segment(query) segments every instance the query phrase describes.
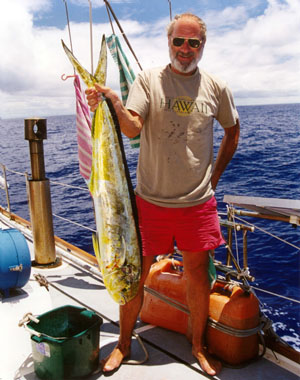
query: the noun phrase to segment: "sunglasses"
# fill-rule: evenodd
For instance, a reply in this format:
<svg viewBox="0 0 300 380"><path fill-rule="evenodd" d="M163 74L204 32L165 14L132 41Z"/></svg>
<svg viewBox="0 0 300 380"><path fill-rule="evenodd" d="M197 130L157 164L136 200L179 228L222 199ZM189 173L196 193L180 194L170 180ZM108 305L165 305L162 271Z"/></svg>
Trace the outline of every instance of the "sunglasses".
<svg viewBox="0 0 300 380"><path fill-rule="evenodd" d="M199 48L203 41L196 38L188 38L180 37L176 37L174 38L173 38L172 42L174 46L179 47L183 45L185 41L188 41L188 43L191 48L195 48L195 49Z"/></svg>

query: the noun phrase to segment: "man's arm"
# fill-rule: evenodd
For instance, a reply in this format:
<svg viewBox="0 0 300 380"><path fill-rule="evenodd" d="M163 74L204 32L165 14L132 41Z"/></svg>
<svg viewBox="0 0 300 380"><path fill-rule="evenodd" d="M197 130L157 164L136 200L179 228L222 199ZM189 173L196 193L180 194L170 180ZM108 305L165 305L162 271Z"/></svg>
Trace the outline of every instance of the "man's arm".
<svg viewBox="0 0 300 380"><path fill-rule="evenodd" d="M228 128L223 128L225 133L221 143L219 149L216 160L214 166L211 180L211 184L214 191L217 186L219 180L222 174L231 160L236 150L238 145L239 135L240 131L239 120L237 120L237 124L232 127Z"/></svg>
<svg viewBox="0 0 300 380"><path fill-rule="evenodd" d="M99 102L99 95L103 94L105 96L110 99L114 107L116 114L118 118L121 130L127 137L132 138L140 134L144 122L141 116L134 112L135 111L130 111L125 108L122 102L116 93L108 87L100 86L95 83L95 87L86 89L87 100L91 111L93 112L97 109Z"/></svg>

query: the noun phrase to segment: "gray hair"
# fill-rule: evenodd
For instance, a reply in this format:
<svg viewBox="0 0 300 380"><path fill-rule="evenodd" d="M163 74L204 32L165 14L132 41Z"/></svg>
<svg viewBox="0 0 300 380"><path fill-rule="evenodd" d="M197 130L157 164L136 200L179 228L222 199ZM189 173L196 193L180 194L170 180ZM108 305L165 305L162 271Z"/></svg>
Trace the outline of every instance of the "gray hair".
<svg viewBox="0 0 300 380"><path fill-rule="evenodd" d="M181 14L175 16L173 20L171 21L167 27L167 36L170 37L173 32L175 25L175 23L179 20L183 18L188 18L195 21L200 25L203 37L204 43L206 40L206 29L207 31L206 25L202 19L192 13L188 12Z"/></svg>

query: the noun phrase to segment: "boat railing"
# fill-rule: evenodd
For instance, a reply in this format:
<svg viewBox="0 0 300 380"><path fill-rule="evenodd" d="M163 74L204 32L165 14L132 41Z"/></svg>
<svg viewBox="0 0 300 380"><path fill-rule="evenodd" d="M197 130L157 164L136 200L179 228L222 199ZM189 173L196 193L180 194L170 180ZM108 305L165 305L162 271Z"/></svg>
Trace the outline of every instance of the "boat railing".
<svg viewBox="0 0 300 380"><path fill-rule="evenodd" d="M219 262L216 262L217 269L225 273L228 281L232 277L234 277L244 281L246 286L246 281L253 281L254 279L250 274L248 270L247 249L247 231L254 231L254 227L250 226L250 227L242 223L238 223L220 218L220 224L228 229L228 241L227 248L228 256L226 265ZM233 229L237 231L243 230L243 268L240 268L232 252L232 231ZM1 164L3 175L2 187L6 192L7 210L10 214L11 210L9 191L9 189L6 172L24 177L27 191L28 191L28 174L15 171L8 168L5 165ZM92 232L96 232L94 229L72 220L52 212L52 216L65 222L75 225L81 228ZM49 179L51 185L59 186L88 192L88 189L78 186L71 185ZM235 269L231 266L233 262Z"/></svg>
<svg viewBox="0 0 300 380"><path fill-rule="evenodd" d="M294 303L300 303L298 300L258 287L248 284L256 279L249 272L248 264L247 237L248 232L252 232L257 229L289 245L300 251L300 248L291 243L240 217L236 215L229 220L223 219L230 213L232 217L232 209L227 213L220 213L220 224L228 230L227 243L227 262L224 264L216 260L213 261L218 273L218 281L228 283L240 285L246 292L254 293L258 291L274 298L287 300ZM14 219L16 215L12 213L9 192L13 187L8 185L7 176L7 172L11 175L17 175L23 177L26 185L26 189L28 189L28 174L9 169L4 165L0 163L4 177L1 176L0 187L5 192L7 205L5 215ZM273 328L266 331L270 321L263 312L262 317L266 322L263 329L265 339L270 339L269 336L275 339L281 345L283 352L288 352L291 359L295 361L299 361L299 353L293 349L285 342L274 333ZM233 249L233 232L242 232L243 242L243 264L241 268L239 260L236 253L237 246ZM81 251L78 256L91 264L91 271L95 271L96 259L91 254ZM53 213L54 217L77 226L83 229L95 232L92 228L83 225L77 222ZM88 192L85 188L50 180L51 185L66 187ZM70 261L76 260L77 253L73 250L68 250L70 253ZM2 214L4 209L1 205L1 196L0 198L0 211ZM150 288L145 285L145 292L151 292ZM161 294L155 294L158 298L162 298ZM86 257L84 259L81 253L85 253ZM30 228L30 223L27 224L26 227ZM268 343L269 346L272 347L272 343ZM265 348L265 343L263 339L263 345ZM58 243L56 238L56 245Z"/></svg>
<svg viewBox="0 0 300 380"><path fill-rule="evenodd" d="M69 223L77 226L83 229L93 232L97 232L96 230L80 223L74 221L68 218L63 217L55 213L52 213L52 215L58 219L62 220ZM64 183L52 180L50 180L51 185L55 185L76 190L79 190L88 193L88 189L85 188L80 186L71 185Z"/></svg>
<svg viewBox="0 0 300 380"><path fill-rule="evenodd" d="M7 177L7 172L13 175L17 175L23 177L26 185L26 189L28 189L28 172L20 172L10 169L6 166L0 162L0 166L2 169L3 176L0 175L0 190L4 190L5 194L6 202L6 207L2 205L2 208L6 210L10 214L12 213L11 206L10 196L9 191L10 186ZM96 230L68 218L62 216L52 212L53 217L74 225L81 228L92 232L96 232ZM50 184L53 185L60 186L66 188L70 188L80 190L88 193L88 189L79 186L71 185L53 180L49 180ZM28 195L27 198L28 200Z"/></svg>
<svg viewBox="0 0 300 380"><path fill-rule="evenodd" d="M260 230L261 232L270 236L300 251L300 247L270 232L263 228L244 219L239 216L239 210L232 210L230 205L230 210L226 213L220 212L220 224L227 229L227 243L226 247L227 251L227 261L225 264L217 260L213 260L218 271L224 274L224 279L229 282L233 278L241 283L246 289L250 287L248 281L252 282L256 279L249 273L248 262L247 234L256 230ZM7 206L5 208L0 202L0 209L6 210L8 215L12 215L10 197L9 192L11 187L7 180L7 173L23 177L27 188L28 176L26 172L22 173L8 168L0 162L3 176L0 175L0 189L5 192ZM233 248L234 243L233 234L235 232L242 232L243 246L243 263L240 267L240 261L232 251L239 249L237 247ZM52 212L53 217L74 225L85 230L96 232L95 229L77 222L68 218L62 216ZM78 186L71 185L57 181L50 180L51 185L59 186L67 188L71 188L83 191L88 193L88 189ZM251 284L251 288L271 295L289 300L293 302L300 303L300 301L260 288L257 288ZM229 219L227 215L231 215Z"/></svg>

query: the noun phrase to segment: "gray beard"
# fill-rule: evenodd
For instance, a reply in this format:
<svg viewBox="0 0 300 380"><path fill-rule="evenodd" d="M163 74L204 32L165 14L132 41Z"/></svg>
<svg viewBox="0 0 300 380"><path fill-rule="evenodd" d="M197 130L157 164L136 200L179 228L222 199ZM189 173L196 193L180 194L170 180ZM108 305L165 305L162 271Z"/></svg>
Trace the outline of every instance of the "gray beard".
<svg viewBox="0 0 300 380"><path fill-rule="evenodd" d="M198 58L199 59L194 58L191 62L187 64L183 64L178 60L176 56L171 49L172 48L169 48L169 52L171 63L172 66L177 70L182 73L188 73L194 71L197 67L198 63L200 60L202 56L202 51L201 53Z"/></svg>

